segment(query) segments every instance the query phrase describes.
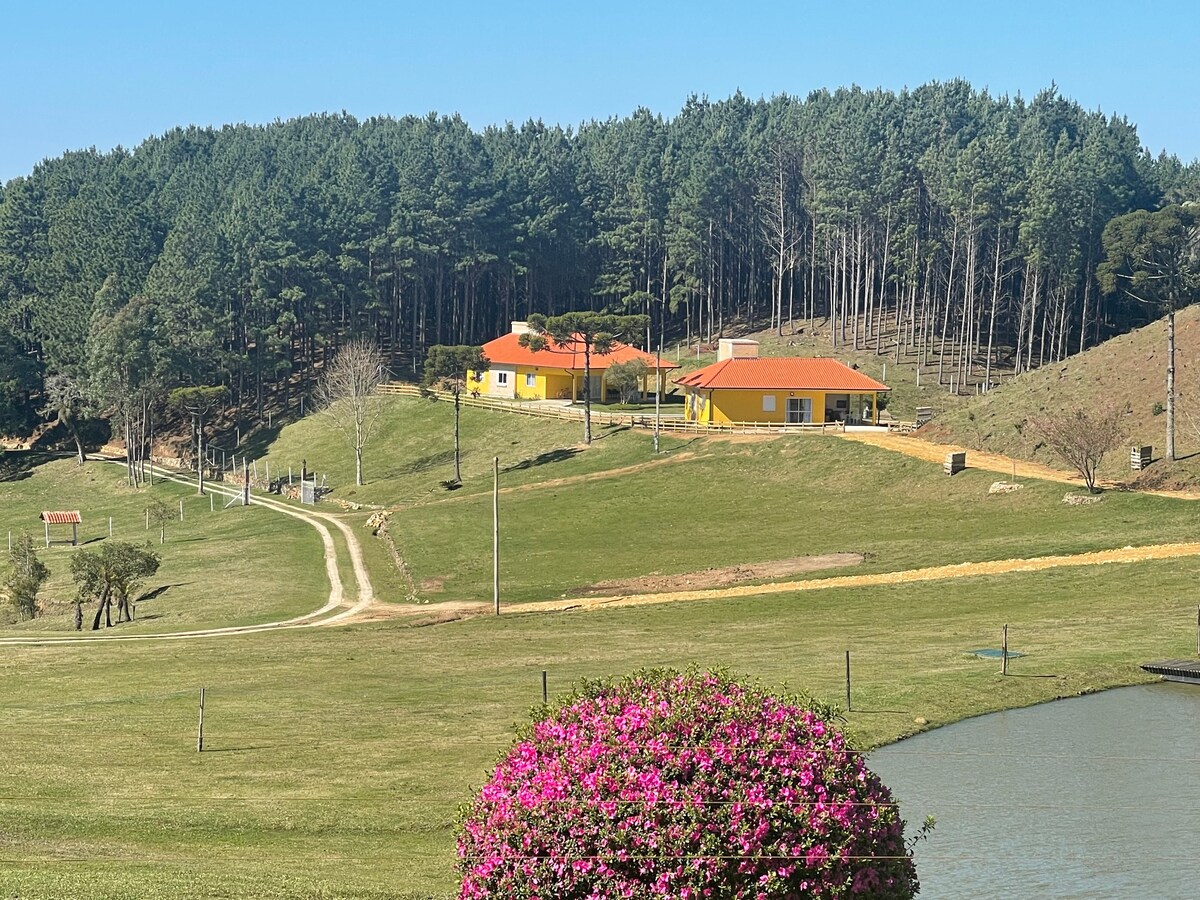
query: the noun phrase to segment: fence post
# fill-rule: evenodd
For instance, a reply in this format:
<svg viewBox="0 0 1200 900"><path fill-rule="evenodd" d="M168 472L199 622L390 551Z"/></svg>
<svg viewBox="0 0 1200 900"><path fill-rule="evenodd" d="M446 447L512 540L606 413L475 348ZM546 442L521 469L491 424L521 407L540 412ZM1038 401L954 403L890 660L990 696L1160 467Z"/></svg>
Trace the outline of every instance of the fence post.
<svg viewBox="0 0 1200 900"><path fill-rule="evenodd" d="M199 715L197 741L197 752L203 752L204 734L203 736L204 726L205 687L201 687L200 692Z"/></svg>
<svg viewBox="0 0 1200 900"><path fill-rule="evenodd" d="M845 671L846 693L846 706L847 712L851 711L851 671L850 650L845 650Z"/></svg>

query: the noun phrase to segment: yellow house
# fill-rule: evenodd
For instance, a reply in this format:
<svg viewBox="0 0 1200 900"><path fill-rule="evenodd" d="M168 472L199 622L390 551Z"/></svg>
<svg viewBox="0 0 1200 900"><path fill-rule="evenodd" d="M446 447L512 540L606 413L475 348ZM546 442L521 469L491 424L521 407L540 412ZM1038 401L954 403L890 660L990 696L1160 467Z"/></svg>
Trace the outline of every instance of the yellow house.
<svg viewBox="0 0 1200 900"><path fill-rule="evenodd" d="M483 353L489 362L488 372L468 372L467 390L481 395L509 399L532 400L557 399L576 401L582 399L584 374L584 348L581 340L560 348L550 341L544 349L535 351L520 344L521 335L531 332L526 322L513 322L511 332L484 344ZM646 364L649 370L642 383L642 394L652 394L660 384L665 389L670 371L678 368L677 364L663 360L621 342L617 342L609 354L590 353L590 392L593 400L604 402L608 400L607 370L613 364L637 359Z"/></svg>
<svg viewBox="0 0 1200 900"><path fill-rule="evenodd" d="M679 378L676 382L685 391L685 419L703 424L750 423L819 423L878 424L879 395L889 390L887 386L840 362L825 358L763 358L758 356L758 345L756 341L723 339L719 343L717 362Z"/></svg>

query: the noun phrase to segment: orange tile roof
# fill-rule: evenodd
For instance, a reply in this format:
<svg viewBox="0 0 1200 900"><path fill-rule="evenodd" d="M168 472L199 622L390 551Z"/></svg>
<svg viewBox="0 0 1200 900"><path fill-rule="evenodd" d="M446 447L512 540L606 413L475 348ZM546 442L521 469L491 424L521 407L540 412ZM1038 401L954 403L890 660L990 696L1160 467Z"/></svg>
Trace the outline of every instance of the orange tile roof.
<svg viewBox="0 0 1200 900"><path fill-rule="evenodd" d="M43 511L40 517L46 524L81 524L81 514L77 511Z"/></svg>
<svg viewBox="0 0 1200 900"><path fill-rule="evenodd" d="M736 358L723 360L678 378L676 384L704 389L785 390L820 390L852 393L888 391L887 386L836 360L825 358Z"/></svg>
<svg viewBox="0 0 1200 900"><path fill-rule="evenodd" d="M550 339L544 349L536 351L520 345L520 335L509 333L484 344L482 349L485 356L491 363L504 365L539 366L580 370L584 369L584 357L582 340L564 347L557 346ZM621 342L615 342L613 351L606 355L591 353L591 368L598 371L608 368L611 364L639 359L654 369L656 357ZM663 369L679 368L678 364L663 359L658 366Z"/></svg>

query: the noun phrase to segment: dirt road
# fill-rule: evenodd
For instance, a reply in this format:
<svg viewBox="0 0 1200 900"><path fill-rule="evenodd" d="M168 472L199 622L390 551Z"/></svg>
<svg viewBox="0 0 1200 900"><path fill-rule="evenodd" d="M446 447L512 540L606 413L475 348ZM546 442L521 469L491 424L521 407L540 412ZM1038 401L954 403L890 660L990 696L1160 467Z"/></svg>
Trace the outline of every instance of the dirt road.
<svg viewBox="0 0 1200 900"><path fill-rule="evenodd" d="M326 602L317 610L288 620L244 626L234 626L169 633L95 634L55 637L16 637L0 639L0 646L32 645L41 646L87 642L141 641L154 640L181 640L255 633L274 630L316 627L343 624L365 613L375 601L375 595L362 557L361 546L351 526L334 516L296 508L280 501L254 494L250 502L308 523L317 530L322 539L323 553L330 590ZM337 546L327 524L339 529L345 541L355 582L351 601L347 599L340 572ZM237 496L240 491L223 485L209 483L208 489L219 496L230 498ZM190 480L178 475L158 472L159 477L183 484L193 484Z"/></svg>
<svg viewBox="0 0 1200 900"><path fill-rule="evenodd" d="M942 463L949 452L966 452L968 468L975 468L994 472L1011 478L1015 468L1016 478L1030 478L1058 482L1083 487L1083 482L1080 477L1071 473L1039 464L984 451L974 450L955 445L939 444L904 435L888 432L848 432L837 435L847 440L855 441L934 463Z"/></svg>

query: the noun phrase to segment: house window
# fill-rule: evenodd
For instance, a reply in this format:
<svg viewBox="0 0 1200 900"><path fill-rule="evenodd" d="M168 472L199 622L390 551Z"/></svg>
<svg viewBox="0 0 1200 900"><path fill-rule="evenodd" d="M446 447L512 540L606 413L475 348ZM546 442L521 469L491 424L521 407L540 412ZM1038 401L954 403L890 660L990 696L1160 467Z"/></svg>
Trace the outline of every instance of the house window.
<svg viewBox="0 0 1200 900"><path fill-rule="evenodd" d="M536 375L532 373L527 373L525 376L525 386L528 388L532 388L536 387Z"/></svg>
<svg viewBox="0 0 1200 900"><path fill-rule="evenodd" d="M763 395L762 400L762 412L776 412L776 399L775 395Z"/></svg>
<svg viewBox="0 0 1200 900"><path fill-rule="evenodd" d="M508 385L508 372L499 371L495 373L496 377L496 385L503 387Z"/></svg>

